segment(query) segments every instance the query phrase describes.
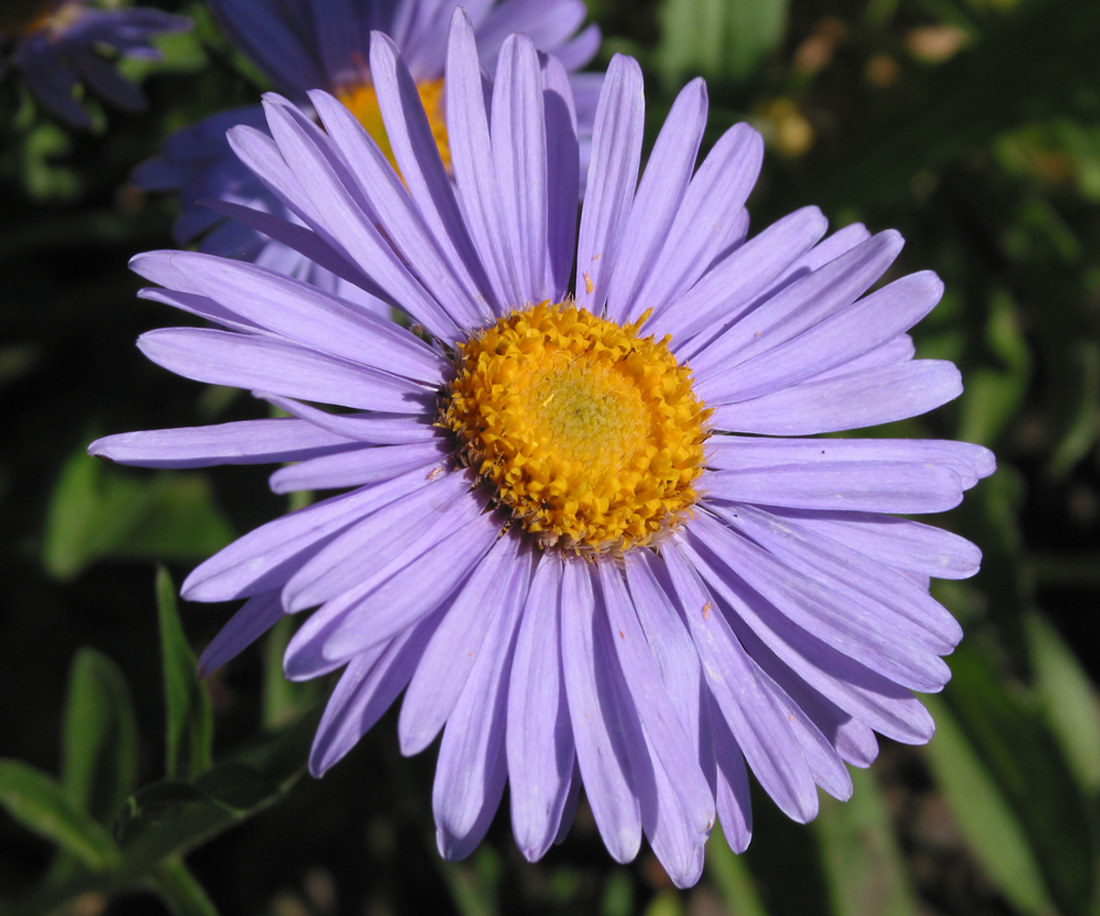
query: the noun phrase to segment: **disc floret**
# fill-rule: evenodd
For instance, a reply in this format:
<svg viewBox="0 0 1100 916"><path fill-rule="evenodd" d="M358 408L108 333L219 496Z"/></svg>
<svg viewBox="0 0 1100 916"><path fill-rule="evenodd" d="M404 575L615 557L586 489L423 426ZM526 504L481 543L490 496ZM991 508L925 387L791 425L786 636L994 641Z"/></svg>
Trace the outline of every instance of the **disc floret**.
<svg viewBox="0 0 1100 916"><path fill-rule="evenodd" d="M668 341L637 335L645 318L623 326L568 303L544 303L511 313L455 349L456 376L448 387L440 423L458 435L461 459L496 490L496 500L545 545L576 553L617 555L633 547L648 545L676 526L698 498L693 483L703 470L708 410L693 392L689 368L680 365L668 349Z"/></svg>

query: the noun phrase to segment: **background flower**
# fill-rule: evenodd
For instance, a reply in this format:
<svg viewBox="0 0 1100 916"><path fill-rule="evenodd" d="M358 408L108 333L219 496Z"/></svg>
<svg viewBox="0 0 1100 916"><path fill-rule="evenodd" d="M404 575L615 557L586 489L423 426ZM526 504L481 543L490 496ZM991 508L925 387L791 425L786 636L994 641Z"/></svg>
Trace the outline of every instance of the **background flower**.
<svg viewBox="0 0 1100 916"><path fill-rule="evenodd" d="M643 832L678 887L696 883L716 812L735 851L752 836L745 763L785 814L804 822L818 813L817 787L845 799L853 788L845 763L867 767L879 752L874 731L910 744L929 740L934 724L910 691L938 692L951 674L941 659L961 638L959 625L928 593L929 577L964 578L978 570L979 551L958 536L886 514L942 512L995 467L988 449L951 441L795 438L906 419L959 395L959 372L947 361L917 360L907 331L939 302L943 285L929 272L903 277L864 297L897 256L901 237L852 226L824 240L825 221L816 207L800 210L747 240L744 204L758 173L763 143L745 124L729 129L695 170L707 113L705 85L694 80L675 101L639 181L644 106L640 67L630 58L613 59L597 110L587 196L574 234L579 159L565 70L521 36L503 42L488 120L472 23L456 13L447 59L447 125L455 183L454 195L409 74L389 40L375 33L371 65L400 177L343 104L321 91L310 94L324 130L279 96L266 99L269 132L233 129L232 146L308 228L266 219L270 233L362 284L430 333L434 345L347 302L260 268L199 253L159 252L137 257L134 269L165 287L144 294L215 322L227 330L169 329L144 335L141 349L157 363L196 380L256 390L295 418L112 436L91 445L92 454L154 467L297 460L271 477L274 490L355 488L246 534L193 572L183 590L193 601L249 600L203 656L207 671L225 662L286 614L318 608L291 639L283 665L293 680L344 670L315 738L310 769L318 775L342 758L406 687L399 728L404 753L422 751L443 728L433 801L440 852L462 859L482 840L509 780L513 829L523 854L538 860L568 825L580 780L608 851L620 862L635 857ZM302 401L333 403L354 413L326 415Z"/></svg>
<svg viewBox="0 0 1100 916"><path fill-rule="evenodd" d="M103 54L104 47L116 56L158 59L161 54L151 40L157 35L191 29L191 20L150 8L116 9L98 9L88 0L47 0L22 5L16 0L15 9L0 15L0 50L7 43L13 44L12 61L20 70L37 97L57 114L73 125L86 128L92 125L90 115L74 94L78 86L85 86L119 107L133 111L144 108L144 97L135 85L116 71L112 58Z"/></svg>
<svg viewBox="0 0 1100 916"><path fill-rule="evenodd" d="M459 1L405 0L395 3L373 0L297 0L279 4L254 0L215 0L210 4L231 39L281 92L308 109L307 91L321 88L340 96L381 143L384 133L368 65L370 32L375 29L389 35L401 50L424 97L435 130L442 130L441 84L448 22ZM247 259L370 305L371 298L283 244L272 242L264 233L226 218L223 211L209 207L210 201L229 201L287 217L285 206L234 156L225 139L226 130L237 123L262 128L263 114L258 105L215 114L167 139L162 155L137 168L133 180L145 190L179 190L183 210L173 232L180 243L198 241L201 250ZM587 10L582 0L505 0L464 5L472 15L484 64L491 69L504 37L513 32L527 33L540 51L552 53L572 72L589 63L599 46L599 30L593 25L581 29ZM587 139L601 77L595 74L573 74L578 120Z"/></svg>

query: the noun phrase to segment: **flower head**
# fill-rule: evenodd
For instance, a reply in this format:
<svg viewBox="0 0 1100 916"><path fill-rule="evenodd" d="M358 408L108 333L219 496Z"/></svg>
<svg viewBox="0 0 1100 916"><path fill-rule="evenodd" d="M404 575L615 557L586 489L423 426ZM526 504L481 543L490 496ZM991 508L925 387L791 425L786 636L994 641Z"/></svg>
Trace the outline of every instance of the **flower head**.
<svg viewBox="0 0 1100 916"><path fill-rule="evenodd" d="M928 741L934 724L911 691L939 691L960 627L928 593L928 577L964 578L978 569L978 549L953 534L894 515L945 511L994 466L989 451L962 442L812 437L918 415L960 394L959 374L949 362L915 359L907 330L938 302L942 285L930 271L903 277L867 294L900 252L901 237L853 226L827 237L821 212L807 207L748 239L744 205L763 156L759 135L743 124L729 130L695 169L708 106L702 81L691 82L675 102L639 181L644 103L640 70L631 58L614 58L597 109L586 199L575 231L579 151L565 69L520 35L502 43L489 120L471 20L455 15L445 74L453 183L444 169L412 77L387 39L375 35L370 61L400 177L345 105L326 93L310 94L323 129L279 96L265 99L270 135L244 127L231 132L234 148L305 226L263 218L268 231L404 311L416 325L411 331L320 290L253 265L201 253L155 252L135 258L134 269L161 286L143 293L222 326L151 331L139 343L148 358L191 379L252 389L290 417L112 436L92 444L92 453L130 464L183 467L230 462L294 462L271 475L274 491L353 488L260 527L199 566L183 585L190 600L248 599L202 656L207 671L223 664L285 614L311 610L285 654L286 676L301 680L344 669L317 734L309 766L318 776L341 759L404 690L398 729L403 753L420 752L442 733L433 799L441 853L461 858L480 842L509 782L513 830L524 855L536 860L565 830L582 783L607 849L621 862L636 855L643 833L678 886L695 883L716 815L737 851L751 838L748 769L785 813L804 822L817 813L817 788L843 799L852 791L846 764L868 766L877 754L876 732L910 744Z"/></svg>
<svg viewBox="0 0 1100 916"><path fill-rule="evenodd" d="M400 50L412 76L445 166L451 168L444 114L444 65L449 19L461 0L397 0L298 0L280 5L247 0L210 0L215 13L231 39L285 95L310 114L309 91L321 88L339 98L396 165L369 61L371 31L386 33ZM136 184L148 190L179 190L183 209L173 232L180 243L198 242L204 251L244 258L381 310L377 300L257 229L227 219L225 208L211 209L208 201L226 201L286 217L293 211L232 154L225 132L234 125L265 126L263 111L259 105L218 113L168 138L161 155L143 164L133 173ZM554 54L570 73L589 63L599 46L600 32L594 25L581 29L587 10L582 0L491 0L469 5L479 54L485 67L492 67L508 33L525 33L539 51ZM587 141L601 78L598 74L571 75L582 143Z"/></svg>
<svg viewBox="0 0 1100 916"><path fill-rule="evenodd" d="M129 110L139 110L144 107L144 99L136 86L118 73L101 49L106 46L119 56L159 59L159 52L150 41L155 35L191 29L191 20L153 9L97 9L87 0L17 0L0 14L0 51L7 42L14 44L12 59L40 100L65 120L78 127L91 127L91 117L73 94L79 85L86 85L117 106ZM3 72L3 63L0 59L0 76Z"/></svg>

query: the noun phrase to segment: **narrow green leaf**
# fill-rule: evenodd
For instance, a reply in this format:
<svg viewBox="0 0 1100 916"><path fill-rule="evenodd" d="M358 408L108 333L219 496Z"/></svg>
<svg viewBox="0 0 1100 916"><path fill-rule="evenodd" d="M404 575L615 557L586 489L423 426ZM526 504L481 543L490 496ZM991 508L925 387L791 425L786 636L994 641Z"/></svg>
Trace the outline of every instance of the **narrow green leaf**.
<svg viewBox="0 0 1100 916"><path fill-rule="evenodd" d="M213 724L211 705L204 683L198 679L196 658L186 639L178 612L175 588L167 569L159 568L156 579L156 589L166 704L166 772L169 778L197 776L211 767Z"/></svg>
<svg viewBox="0 0 1100 916"><path fill-rule="evenodd" d="M707 845L705 865L706 872L719 891L728 911L739 916L769 916L761 898L754 879L743 857L734 853L717 824Z"/></svg>
<svg viewBox="0 0 1100 916"><path fill-rule="evenodd" d="M62 740L62 787L72 806L86 811L99 822L106 823L113 819L123 801L135 789L137 774L137 727L129 691L122 673L110 659L93 649L85 647L78 651L71 669Z"/></svg>
<svg viewBox="0 0 1100 916"><path fill-rule="evenodd" d="M1027 914L1044 914L1052 912L1054 908L1029 845L1024 829L957 721L939 697L924 697L923 701L932 713L937 723L937 732L926 751L934 774L969 845L993 881L1016 908Z"/></svg>
<svg viewBox="0 0 1100 916"><path fill-rule="evenodd" d="M645 910L645 916L685 916L686 910L679 896L674 891L663 891L653 899Z"/></svg>
<svg viewBox="0 0 1100 916"><path fill-rule="evenodd" d="M951 660L954 677L943 697L924 698L939 726L928 751L933 770L971 847L1001 891L1024 913L1045 913L1053 909L1066 914L1087 913L1096 882L1097 841L1090 806L1053 735L1046 726L1037 699L1003 673L975 648L967 646L957 651Z"/></svg>
<svg viewBox="0 0 1100 916"><path fill-rule="evenodd" d="M1100 699L1072 649L1067 645L1052 624L1042 615L1034 613L1026 615L1024 622L1035 683L1042 705L1043 714L1053 733L1057 736L1070 766L1081 785L1094 794L1100 789Z"/></svg>
<svg viewBox="0 0 1100 916"><path fill-rule="evenodd" d="M43 543L43 564L56 578L65 579L75 576L97 559L108 556L189 558L208 555L223 546L233 535L230 527L216 507L207 481L199 475L164 472L151 476L127 476L111 469L107 463L90 457L81 448L65 465L51 497Z"/></svg>
<svg viewBox="0 0 1100 916"><path fill-rule="evenodd" d="M789 0L663 0L658 13L661 25L660 40L656 53L657 66L667 86L678 86L686 77L701 75L714 82L743 82L753 75L763 60L777 49L785 34Z"/></svg>
<svg viewBox="0 0 1100 916"><path fill-rule="evenodd" d="M276 623L264 638L263 651L262 719L265 730L277 730L296 720L319 700L322 681L291 682L283 674L283 658L286 647L295 629L295 620L288 616Z"/></svg>
<svg viewBox="0 0 1100 916"><path fill-rule="evenodd" d="M867 770L853 769L851 773L854 787L852 798L845 803L829 798L823 799L820 815L814 822L814 830L818 839L833 912L845 916L916 916L919 908L907 875L882 793L873 774Z"/></svg>
<svg viewBox="0 0 1100 916"><path fill-rule="evenodd" d="M233 825L253 816L282 797L304 771L309 749L320 715L318 708L278 735L258 743L239 754L231 761L210 769L194 782L169 780L142 788L128 799L114 828L115 837L124 850L126 867L142 874L166 856L182 855Z"/></svg>
<svg viewBox="0 0 1100 916"><path fill-rule="evenodd" d="M62 849L75 857L92 870L100 871L114 866L118 859L118 851L107 831L84 812L73 805L60 785L50 776L19 761L0 759L0 803L15 820L34 832L57 843Z"/></svg>
<svg viewBox="0 0 1100 916"><path fill-rule="evenodd" d="M159 864L152 877L152 885L154 890L174 916L218 916L218 911L202 887L181 859L172 857Z"/></svg>

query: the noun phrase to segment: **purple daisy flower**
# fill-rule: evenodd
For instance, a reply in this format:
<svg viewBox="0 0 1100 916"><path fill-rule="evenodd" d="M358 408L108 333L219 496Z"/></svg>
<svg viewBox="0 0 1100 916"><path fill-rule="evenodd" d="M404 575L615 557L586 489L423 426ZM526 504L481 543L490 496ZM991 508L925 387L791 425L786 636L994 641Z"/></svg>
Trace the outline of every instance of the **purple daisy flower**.
<svg viewBox="0 0 1100 916"><path fill-rule="evenodd" d="M540 51L554 54L570 72L590 62L600 43L599 29L592 24L578 33L588 12L582 0L398 0L389 3L382 0L211 0L212 8L233 42L262 70L280 91L310 113L308 91L321 88L337 96L357 117L392 160L368 63L371 31L384 32L395 42L414 78L445 163L450 163L443 113L444 60L450 16L461 1L472 19L480 57L487 68L493 67L505 36L524 32ZM228 201L287 217L285 205L233 153L226 139L226 129L239 124L264 129L265 119L261 105L220 112L168 138L161 155L141 165L134 173L134 182L145 190L180 191L182 210L173 232L180 244L198 243L201 250L243 258L381 310L380 304L293 249L226 217L225 211L210 208L208 201ZM582 143L589 139L601 74L572 74L571 79Z"/></svg>
<svg viewBox="0 0 1100 916"><path fill-rule="evenodd" d="M938 303L943 286L931 271L904 276L868 294L901 250L900 235L852 226L830 235L817 208L799 210L747 240L743 205L760 169L762 141L748 125L733 126L695 168L707 113L706 86L696 79L676 99L639 181L644 112L642 76L634 59L615 57L600 96L579 233L574 230L580 164L567 71L520 35L505 40L497 61L490 122L472 22L461 11L454 18L445 71L453 182L443 166L411 74L388 38L372 36L371 69L400 177L345 105L323 91L310 94L322 127L278 95L264 100L270 135L245 127L230 132L234 148L303 225L254 214L255 224L410 315L415 333L347 301L255 265L198 252L152 252L135 258L134 270L159 285L142 294L222 326L150 331L138 344L152 361L193 380L248 388L290 417L110 436L91 445L93 455L151 468L290 461L270 477L275 492L353 488L259 527L199 566L182 586L190 601L248 599L201 657L207 672L227 662L283 616L312 609L285 652L286 676L304 680L344 669L316 735L309 768L318 776L342 758L404 690L398 729L403 753L421 752L441 733L433 803L441 854L460 859L480 842L509 783L514 837L531 861L565 834L582 784L606 847L619 862L636 856L643 833L677 886L695 883L716 815L735 851L750 842L749 769L782 811L801 822L816 816L819 788L845 799L853 787L845 764L867 767L877 754L876 732L907 744L928 741L934 723L912 692L941 690L960 626L928 593L929 577L964 578L978 570L979 550L956 535L896 515L946 511L995 466L986 448L950 441L812 438L918 415L960 394L960 375L950 362L916 359L907 330Z"/></svg>
<svg viewBox="0 0 1100 916"><path fill-rule="evenodd" d="M7 44L15 44L11 60L22 72L30 88L43 103L71 124L84 128L92 127L91 116L74 95L77 85L85 85L122 109L134 111L144 108L144 97L132 82L120 75L102 49L107 47L114 55L159 60L160 53L151 41L158 34L188 30L193 25L189 19L153 9L96 9L86 0L17 0L0 14L0 49ZM3 72L3 63L0 59L0 76Z"/></svg>

